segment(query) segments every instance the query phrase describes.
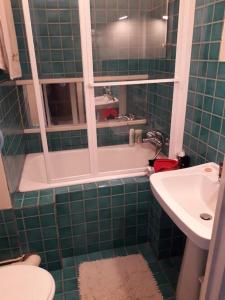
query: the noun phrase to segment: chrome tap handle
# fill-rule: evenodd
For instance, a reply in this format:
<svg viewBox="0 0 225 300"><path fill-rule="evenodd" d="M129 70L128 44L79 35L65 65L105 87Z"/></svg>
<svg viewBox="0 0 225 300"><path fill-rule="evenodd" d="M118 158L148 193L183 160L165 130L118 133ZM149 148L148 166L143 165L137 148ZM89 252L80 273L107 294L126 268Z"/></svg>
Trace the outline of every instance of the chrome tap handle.
<svg viewBox="0 0 225 300"><path fill-rule="evenodd" d="M148 131L146 135L148 135L146 136L150 138L155 137L162 139L163 137L163 133L161 131L155 130L150 130L149 133Z"/></svg>
<svg viewBox="0 0 225 300"><path fill-rule="evenodd" d="M103 93L106 95L111 95L112 93L111 92L111 88L108 86L104 86L103 89Z"/></svg>
<svg viewBox="0 0 225 300"><path fill-rule="evenodd" d="M155 132L156 131L152 130L148 132L147 131L146 136L149 138L153 138L155 136Z"/></svg>
<svg viewBox="0 0 225 300"><path fill-rule="evenodd" d="M164 135L161 131L157 130L150 130L150 131L146 133L147 138L142 140L144 143L148 142L154 145L159 148L162 148L168 141L164 136Z"/></svg>

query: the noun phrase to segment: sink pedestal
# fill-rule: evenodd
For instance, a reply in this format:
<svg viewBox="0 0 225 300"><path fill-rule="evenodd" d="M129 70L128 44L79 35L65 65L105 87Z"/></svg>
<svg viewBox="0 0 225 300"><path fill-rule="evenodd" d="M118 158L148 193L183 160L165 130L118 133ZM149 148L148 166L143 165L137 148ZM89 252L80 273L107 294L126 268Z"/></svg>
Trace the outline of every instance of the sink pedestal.
<svg viewBox="0 0 225 300"><path fill-rule="evenodd" d="M185 250L183 258L179 277L178 282L176 294L176 300L197 300L199 299L201 284L199 278L204 275L208 251L200 248L194 244L191 240L187 238L186 243Z"/></svg>

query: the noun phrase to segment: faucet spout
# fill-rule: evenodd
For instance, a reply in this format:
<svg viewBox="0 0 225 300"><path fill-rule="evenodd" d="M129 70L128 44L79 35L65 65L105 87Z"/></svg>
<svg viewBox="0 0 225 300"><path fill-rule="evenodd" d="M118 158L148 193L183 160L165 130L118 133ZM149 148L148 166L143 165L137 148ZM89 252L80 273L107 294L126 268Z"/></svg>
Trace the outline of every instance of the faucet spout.
<svg viewBox="0 0 225 300"><path fill-rule="evenodd" d="M104 87L103 90L104 95L108 97L107 98L110 100L108 101L115 101L116 99L113 94L110 87Z"/></svg>
<svg viewBox="0 0 225 300"><path fill-rule="evenodd" d="M162 149L164 145L167 145L168 140L161 131L155 130L149 130L151 131L147 132L146 137L143 141L145 143L149 143L155 146L156 148L155 156L151 159L155 159L158 156Z"/></svg>
<svg viewBox="0 0 225 300"><path fill-rule="evenodd" d="M135 115L134 114L122 115L124 114L120 115L115 119L121 120L130 121L135 120Z"/></svg>

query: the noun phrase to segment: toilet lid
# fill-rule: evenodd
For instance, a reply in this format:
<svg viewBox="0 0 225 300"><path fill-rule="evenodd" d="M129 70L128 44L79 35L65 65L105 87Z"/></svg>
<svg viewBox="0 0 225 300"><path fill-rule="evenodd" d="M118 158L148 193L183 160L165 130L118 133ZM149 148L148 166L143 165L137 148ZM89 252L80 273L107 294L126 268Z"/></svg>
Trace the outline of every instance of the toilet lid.
<svg viewBox="0 0 225 300"><path fill-rule="evenodd" d="M53 278L50 273L43 269L35 266L25 265L13 265L13 266L0 267L0 299L9 300L52 300L54 296L55 292L55 283Z"/></svg>

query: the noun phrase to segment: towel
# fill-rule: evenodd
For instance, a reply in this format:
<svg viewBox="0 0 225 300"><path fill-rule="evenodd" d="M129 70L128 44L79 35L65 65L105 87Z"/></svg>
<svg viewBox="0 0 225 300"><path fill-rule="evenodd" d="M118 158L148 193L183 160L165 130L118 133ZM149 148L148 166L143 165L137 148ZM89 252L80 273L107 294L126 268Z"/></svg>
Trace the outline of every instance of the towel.
<svg viewBox="0 0 225 300"><path fill-rule="evenodd" d="M21 77L21 68L19 58L19 54L17 42L15 29L12 10L11 4L11 0L1 0L0 3L0 68L8 72L11 79L15 79L16 78Z"/></svg>

